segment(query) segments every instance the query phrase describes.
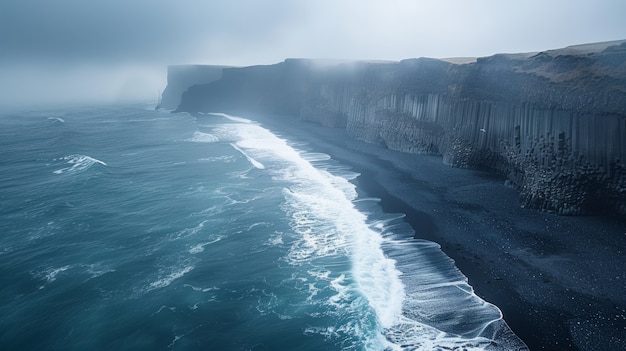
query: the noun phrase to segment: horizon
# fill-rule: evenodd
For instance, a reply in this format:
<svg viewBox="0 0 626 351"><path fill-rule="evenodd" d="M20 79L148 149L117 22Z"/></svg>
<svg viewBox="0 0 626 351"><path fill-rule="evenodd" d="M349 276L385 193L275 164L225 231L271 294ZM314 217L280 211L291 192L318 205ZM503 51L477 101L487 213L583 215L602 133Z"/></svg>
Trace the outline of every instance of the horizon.
<svg viewBox="0 0 626 351"><path fill-rule="evenodd" d="M71 98L33 99L6 101L0 95L0 103L5 111L20 109L26 107L34 110L58 107L64 105L75 106L95 104L105 105L103 104L153 103L157 105L167 84L167 68L171 66L223 66L229 68L238 68L278 64L290 59L299 60L354 62L397 63L406 60L425 58L446 61L455 64L463 64L474 63L476 59L498 55L533 54L541 52L565 49L598 44L626 43L626 39L620 39L589 43L580 43L569 45L563 47L525 52L497 52L490 55L481 56L445 57L432 57L426 56L402 58L398 60L354 59L319 58L301 57L287 57L275 62L250 64L246 65L231 65L216 63L184 63L166 64L161 67L152 67L130 66L130 71L135 67L136 71L123 76L123 84L115 86L114 90L107 90L106 94L86 95ZM55 88L44 87L41 89L50 92ZM49 83L56 83L52 80L43 81ZM3 93L2 87L0 82L0 93ZM116 75L120 76L120 71L116 71ZM84 65L77 70L85 69ZM77 83L85 84L84 80ZM30 70L27 74L33 74ZM128 70L129 66L123 69Z"/></svg>
<svg viewBox="0 0 626 351"><path fill-rule="evenodd" d="M608 44L601 47L606 47L616 45L626 42L626 38L620 39L596 42L571 44L563 47L553 48L547 48L543 50L538 50L523 52L495 52L491 54L483 56L466 56L444 57L421 56L417 57L408 57L395 60L383 60L368 58L345 59L328 57L310 58L312 57L286 57L279 61L267 63L255 63L247 65L239 65L239 66L216 63L195 63L193 62L177 64L169 64L165 67L176 66L223 66L229 68L239 68L263 65L272 65L291 60L304 60L338 62L336 63L362 62L385 63L397 63L405 60L422 59L431 59L447 61L448 59L452 63L457 64L461 64L466 62L452 62L455 60L462 60L466 59L473 60L499 55L538 54L536 53L551 51L557 51L570 48L575 49L579 47L595 46L599 44Z"/></svg>
<svg viewBox="0 0 626 351"><path fill-rule="evenodd" d="M536 0L513 4L484 0L471 3L460 0L437 2L400 0L390 3L377 0L362 1L348 0L340 2L310 1L294 3L284 0L273 0L261 3L250 0L218 1L206 4L198 0L191 0L184 6L172 1L155 4L146 0L139 0L130 4L119 0L88 4L75 0L59 0L53 4L43 0L8 0L0 4L0 99L0 105L29 106L35 104L128 101L156 99L165 87L167 66L188 64L205 65L245 66L275 64L292 57L299 58L354 61L397 61L420 57L441 59L487 57L495 54L539 52L586 44L626 40L626 25L619 14L626 12L626 4L618 0L553 1L549 4Z"/></svg>

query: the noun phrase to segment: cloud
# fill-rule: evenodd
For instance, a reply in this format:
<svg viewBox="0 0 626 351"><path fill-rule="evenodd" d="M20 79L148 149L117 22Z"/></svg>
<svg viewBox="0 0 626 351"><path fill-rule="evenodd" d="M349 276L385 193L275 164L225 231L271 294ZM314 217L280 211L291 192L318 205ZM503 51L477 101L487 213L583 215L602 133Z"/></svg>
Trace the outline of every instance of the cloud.
<svg viewBox="0 0 626 351"><path fill-rule="evenodd" d="M139 0L129 1L114 0L102 1L72 0L4 0L0 7L0 39L5 58L37 60L84 60L108 62L131 61L158 63L184 60L206 52L206 45L230 41L245 45L277 34L280 27L290 23L287 13L298 13L290 1L271 1L272 8L261 1L214 1L210 2L185 0L179 1L164 0L158 1Z"/></svg>
<svg viewBox="0 0 626 351"><path fill-rule="evenodd" d="M626 3L622 0L530 0L514 2L495 0L302 0L106 0L1 0L0 8L0 94L15 94L15 84L6 78L28 81L33 72L38 72L41 82L32 79L33 85L21 90L41 93L40 99L58 95L35 87L46 79L64 81L66 96L110 94L125 84L118 74L138 71L137 67L143 67L140 80L164 81L165 65L190 63L240 65L267 64L279 62L288 57L397 60L413 57L485 56L501 52L526 52L557 48L569 45L626 38L626 24L622 14L626 12ZM159 79L147 79L146 72L162 71ZM105 85L112 87L103 91Z"/></svg>
<svg viewBox="0 0 626 351"><path fill-rule="evenodd" d="M26 105L31 106L42 106L72 103L100 103L138 101L156 101L165 83L165 71L162 67L136 66L129 65L121 66L104 66L93 64L68 65L56 64L14 64L7 67L0 67L0 108L13 108Z"/></svg>
<svg viewBox="0 0 626 351"><path fill-rule="evenodd" d="M399 59L413 57L485 56L500 52L524 52L563 47L569 45L626 38L626 23L620 14L626 13L626 2L611 0L607 1L555 0L551 1L531 0L516 2L489 0L468 1L464 0L423 1L415 0L371 1L346 0L342 1L319 0L315 4L307 3L307 19L286 34L285 51L299 52L301 57L319 56L341 58Z"/></svg>
<svg viewBox="0 0 626 351"><path fill-rule="evenodd" d="M133 0L90 1L86 0L3 0L0 6L0 43L4 59L55 60L75 61L171 63L198 62L230 63L225 59L250 64L257 60L278 60L294 56L347 58L396 59L419 56L484 55L505 51L524 51L556 47L586 42L626 38L626 24L621 17L626 11L626 3L620 0L604 0L592 1L570 0L507 2L492 0L467 1L463 0L423 1L415 0L319 0L315 1L259 0Z"/></svg>

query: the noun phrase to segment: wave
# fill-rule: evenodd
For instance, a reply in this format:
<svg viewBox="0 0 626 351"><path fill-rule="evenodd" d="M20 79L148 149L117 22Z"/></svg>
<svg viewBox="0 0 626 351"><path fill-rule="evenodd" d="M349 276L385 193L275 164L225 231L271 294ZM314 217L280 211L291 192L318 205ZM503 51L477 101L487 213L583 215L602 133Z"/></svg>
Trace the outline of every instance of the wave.
<svg viewBox="0 0 626 351"><path fill-rule="evenodd" d="M314 162L327 161L331 159L330 155L323 153L306 152L301 154L301 157L307 161L312 162Z"/></svg>
<svg viewBox="0 0 626 351"><path fill-rule="evenodd" d="M49 117L46 119L62 123L65 123L65 120L59 117Z"/></svg>
<svg viewBox="0 0 626 351"><path fill-rule="evenodd" d="M196 225L195 227L183 229L175 233L174 234L171 238L171 240L175 240L192 236L197 234L202 231L205 225L210 220L204 220Z"/></svg>
<svg viewBox="0 0 626 351"><path fill-rule="evenodd" d="M210 241L194 245L187 251L191 254L197 254L203 252L205 246L215 243L223 239L223 236L219 236L214 239Z"/></svg>
<svg viewBox="0 0 626 351"><path fill-rule="evenodd" d="M44 280L44 284L39 287L39 289L45 288L46 284L54 282L57 278L58 275L66 271L72 267L72 265L66 265L61 267L49 267L38 272L33 273L34 276Z"/></svg>
<svg viewBox="0 0 626 351"><path fill-rule="evenodd" d="M86 272L89 276L88 275L88 280L94 278L96 278L103 275L107 273L113 272L116 270L115 269L105 266L100 265L102 264L90 264L86 265L82 265L82 267L86 268Z"/></svg>
<svg viewBox="0 0 626 351"><path fill-rule="evenodd" d="M210 115L218 116L223 117L234 122L243 123L256 123L252 121L252 120L241 117L229 115L224 113L207 113Z"/></svg>
<svg viewBox="0 0 626 351"><path fill-rule="evenodd" d="M200 292L206 292L219 290L221 289L217 287L203 288L197 287L193 285L189 284L185 284L182 286L191 288L193 291Z"/></svg>
<svg viewBox="0 0 626 351"><path fill-rule="evenodd" d="M255 158L272 165L268 170L274 178L294 185L284 190L285 201L283 209L291 219L291 227L297 235L289 250L286 259L290 264L310 266L308 274L317 284L309 285L311 298L317 295L319 289L324 289L325 303L329 308L347 311L355 316L341 330L345 333L366 339L362 344L373 345L371 349L382 349L385 344L382 329L393 325L402 314L403 289L399 271L394 268L394 261L385 256L380 246L381 237L368 227L365 216L354 208L352 201L357 198L356 188L347 179L335 176L326 171L317 169L297 151L276 135L256 124L231 124L219 131L233 140L233 145ZM357 318L363 308L371 309L379 327L373 328L369 324L369 318ZM341 266L346 267L345 271L332 269ZM321 160L318 155L312 159Z"/></svg>
<svg viewBox="0 0 626 351"><path fill-rule="evenodd" d="M426 241L402 241L383 236L385 223L368 223L368 217L355 208L356 186L349 181L359 174L346 172L346 177L335 175L311 163L323 161L324 156L312 153L308 160L286 142L258 124L244 122L230 124L214 131L230 140L233 146L250 160L262 160L273 177L293 185L283 191L285 202L282 208L291 219L291 227L296 234L286 257L289 264L312 268L306 271L313 281L326 284L324 288L314 283L309 284L310 301L324 292L328 306L339 308L359 316L344 325L325 328L312 327L307 330L324 334L352 333L363 340L366 349L456 349L479 350L487 348L502 349L524 345L513 335L511 345L501 340L493 341L499 335L512 335L497 308L476 296L467 280L442 251L438 244ZM373 311L376 323L370 326L363 308ZM338 270L346 256L350 258L349 271Z"/></svg>
<svg viewBox="0 0 626 351"><path fill-rule="evenodd" d="M228 156L215 156L213 157L207 157L198 159L198 161L216 162L220 161L221 162L228 163L232 163L236 161L235 158L236 157Z"/></svg>
<svg viewBox="0 0 626 351"><path fill-rule="evenodd" d="M193 265L188 265L190 266L181 267L168 273L163 277L149 284L148 291L165 287L169 286L172 282L182 277L186 274L193 270L196 267Z"/></svg>
<svg viewBox="0 0 626 351"><path fill-rule="evenodd" d="M72 166L62 168L54 171L53 174L58 174L84 171L94 165L98 164L104 166L108 165L104 162L95 158L86 155L76 154L72 154L57 160L66 161L65 164L69 164Z"/></svg>
<svg viewBox="0 0 626 351"><path fill-rule="evenodd" d="M214 135L197 131L195 131L192 137L185 140L186 141L190 142L205 143L211 143L219 141L219 139Z"/></svg>
<svg viewBox="0 0 626 351"><path fill-rule="evenodd" d="M237 146L235 144L231 144L232 147L238 151L244 156L246 157L246 158L255 168L260 169L265 169L265 166L261 163L256 160L250 156L245 152Z"/></svg>
<svg viewBox="0 0 626 351"><path fill-rule="evenodd" d="M70 265L66 265L66 266L56 268L52 267L44 270L45 271L40 272L39 276L41 276L45 278L47 282L52 282L56 280L57 275L67 270L72 267Z"/></svg>
<svg viewBox="0 0 626 351"><path fill-rule="evenodd" d="M269 239L267 241L267 245L274 246L279 246L284 244L283 235L283 233L281 232L274 232L274 233L270 235Z"/></svg>

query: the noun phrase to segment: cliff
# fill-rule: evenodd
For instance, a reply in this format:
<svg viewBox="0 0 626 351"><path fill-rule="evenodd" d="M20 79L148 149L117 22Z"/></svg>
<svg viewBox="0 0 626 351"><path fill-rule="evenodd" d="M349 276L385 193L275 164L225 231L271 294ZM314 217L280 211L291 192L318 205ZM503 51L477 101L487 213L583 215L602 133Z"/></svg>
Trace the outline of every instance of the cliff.
<svg viewBox="0 0 626 351"><path fill-rule="evenodd" d="M400 62L338 62L292 59L274 65L224 69L220 79L190 87L182 96L178 111L222 111L242 113L251 112L295 117L333 127L345 128L351 137L399 151L442 155L444 163L457 167L490 169L506 176L509 184L519 190L522 206L569 215L594 214L626 214L626 110L626 40L568 47L563 49L524 54L498 54L468 63L424 58L404 60Z"/></svg>
<svg viewBox="0 0 626 351"><path fill-rule="evenodd" d="M168 66L167 81L167 86L163 92L159 103L156 108L171 109L175 109L180 103L182 95L188 88L194 85L208 83L218 80L222 77L222 69L229 66L194 65L173 65Z"/></svg>

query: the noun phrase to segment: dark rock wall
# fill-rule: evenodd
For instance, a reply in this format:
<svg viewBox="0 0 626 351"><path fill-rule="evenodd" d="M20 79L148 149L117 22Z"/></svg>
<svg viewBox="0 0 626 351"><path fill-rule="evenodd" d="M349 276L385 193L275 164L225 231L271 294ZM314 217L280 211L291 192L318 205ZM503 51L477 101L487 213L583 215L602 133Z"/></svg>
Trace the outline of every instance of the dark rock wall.
<svg viewBox="0 0 626 351"><path fill-rule="evenodd" d="M520 190L521 199L524 206L565 214L626 213L626 173L622 160L626 159L626 117L622 115L581 115L573 112L540 108L533 106L455 98L447 95L430 94L426 95L388 95L364 106L356 104L349 110L346 128L350 136L363 141L374 143L399 151L442 155L445 163L455 167L491 169L507 176L513 186Z"/></svg>
<svg viewBox="0 0 626 351"><path fill-rule="evenodd" d="M297 116L301 109L308 86L308 71L302 67L308 64L306 60L289 60L275 65L245 67L241 68L223 68L223 78L216 81L193 86L183 93L181 103L176 110L183 111L227 111L243 113L252 112L258 112Z"/></svg>
<svg viewBox="0 0 626 351"><path fill-rule="evenodd" d="M412 59L394 63L376 62L344 62L329 64L311 60L289 60L276 65L225 69L223 79L190 88L184 95L178 110L193 111L228 111L279 114L317 122L327 126L345 128L351 137L399 151L442 155L445 163L455 167L486 168L507 176L509 184L519 189L522 206L569 215L611 213L626 214L626 100L626 42L616 42L603 45L581 46L532 54L496 55L467 64L456 64L434 59Z"/></svg>
<svg viewBox="0 0 626 351"><path fill-rule="evenodd" d="M190 87L194 85L212 82L221 79L222 75L222 70L227 66L193 65L172 65L168 66L167 85L163 92L159 103L156 108L171 109L176 109L181 101L182 94Z"/></svg>

